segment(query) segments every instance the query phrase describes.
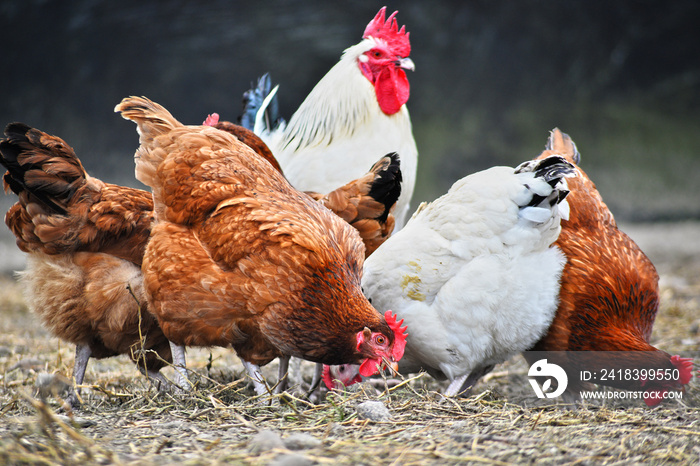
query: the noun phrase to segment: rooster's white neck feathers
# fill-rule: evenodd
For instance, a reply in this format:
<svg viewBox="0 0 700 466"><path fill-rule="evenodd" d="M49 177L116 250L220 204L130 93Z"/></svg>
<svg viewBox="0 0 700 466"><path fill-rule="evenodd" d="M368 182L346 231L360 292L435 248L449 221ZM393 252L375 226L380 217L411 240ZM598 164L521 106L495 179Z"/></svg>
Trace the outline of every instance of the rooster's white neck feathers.
<svg viewBox="0 0 700 466"><path fill-rule="evenodd" d="M362 126L374 116L381 117L382 113L377 102L373 86L359 71L357 62L361 55L376 45L375 39L369 38L345 50L341 58L317 84L302 103L286 127L277 146L285 150L298 150L319 145L329 145L333 140L351 137L355 129ZM319 107L318 103L325 103L327 106Z"/></svg>

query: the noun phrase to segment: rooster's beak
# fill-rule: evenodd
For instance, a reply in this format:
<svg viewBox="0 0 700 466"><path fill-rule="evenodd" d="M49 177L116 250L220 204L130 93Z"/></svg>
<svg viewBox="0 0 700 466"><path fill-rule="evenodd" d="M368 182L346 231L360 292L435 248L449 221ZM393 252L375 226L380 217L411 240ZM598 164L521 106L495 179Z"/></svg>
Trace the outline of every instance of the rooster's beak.
<svg viewBox="0 0 700 466"><path fill-rule="evenodd" d="M402 58L396 61L398 67L408 70L413 71L415 70L415 65L413 61L409 58Z"/></svg>

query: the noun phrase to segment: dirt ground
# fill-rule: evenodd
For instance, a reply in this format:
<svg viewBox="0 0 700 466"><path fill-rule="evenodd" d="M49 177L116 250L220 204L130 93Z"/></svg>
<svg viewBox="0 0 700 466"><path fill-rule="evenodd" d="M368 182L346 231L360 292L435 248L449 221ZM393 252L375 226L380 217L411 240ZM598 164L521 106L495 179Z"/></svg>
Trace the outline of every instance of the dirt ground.
<svg viewBox="0 0 700 466"><path fill-rule="evenodd" d="M575 407L535 398L527 381L527 364L518 356L500 366L477 385L468 399L445 399L441 394L444 386L422 373L395 387L376 389L364 383L351 392L324 394L312 404L292 395L255 398L238 359L229 349L188 350L188 364L196 372L197 388L189 395L159 393L125 357L90 362L83 391L84 407L75 413L63 409L61 399L47 390L43 398L36 386L72 374L73 348L50 336L28 311L14 279L5 275L0 281L0 464L245 464L305 465L310 464L507 464L524 463L563 464L697 464L700 460L700 392L696 376L681 400L668 401L651 410L640 401L621 407L598 402ZM623 226L646 252L661 272L662 302L651 343L671 353L700 358L700 223ZM263 372L274 381L276 368L272 363ZM311 365L304 362L304 375L310 376Z"/></svg>

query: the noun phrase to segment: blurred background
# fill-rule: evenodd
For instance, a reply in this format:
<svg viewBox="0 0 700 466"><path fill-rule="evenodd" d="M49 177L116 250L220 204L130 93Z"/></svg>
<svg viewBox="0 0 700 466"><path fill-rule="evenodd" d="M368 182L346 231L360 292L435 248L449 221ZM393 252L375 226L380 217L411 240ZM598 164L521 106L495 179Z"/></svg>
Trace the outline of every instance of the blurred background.
<svg viewBox="0 0 700 466"><path fill-rule="evenodd" d="M614 214L624 222L700 219L700 1L521 0L517 2L483 0L414 2L360 0L351 2L278 0L261 2L211 1L20 0L0 2L0 39L2 46L0 125L18 120L64 138L76 151L89 173L106 181L142 187L133 177L133 154L139 143L134 124L113 113L114 106L126 95L144 95L166 106L182 123L200 124L208 113L217 112L224 118L235 122L241 111L241 95L265 71L280 85L281 114L288 119L318 80L336 63L344 49L360 41L364 28L381 6L399 10L398 21L410 31L415 72L409 74L412 92L408 103L420 156L414 206L443 194L453 182L469 173L499 164L515 165L540 153L552 128L558 127L572 136L582 155L581 166L595 182ZM9 240L0 257L16 246L3 226L1 238ZM0 202L3 213L15 198L2 195Z"/></svg>

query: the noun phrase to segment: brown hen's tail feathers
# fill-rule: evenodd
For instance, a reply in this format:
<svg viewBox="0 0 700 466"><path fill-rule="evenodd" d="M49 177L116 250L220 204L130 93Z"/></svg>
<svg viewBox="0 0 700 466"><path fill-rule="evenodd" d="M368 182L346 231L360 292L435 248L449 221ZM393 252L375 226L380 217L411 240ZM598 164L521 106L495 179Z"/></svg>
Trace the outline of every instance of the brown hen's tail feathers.
<svg viewBox="0 0 700 466"><path fill-rule="evenodd" d="M150 140L157 136L168 132L183 125L171 115L169 111L159 104L152 101L145 97L139 97L132 96L123 99L115 108L115 112L120 112L123 118L134 121L138 126L138 130L142 139L141 144L144 144L144 140Z"/></svg>
<svg viewBox="0 0 700 466"><path fill-rule="evenodd" d="M368 256L390 236L394 229L395 221L392 213L401 192L402 177L399 158L396 153L391 153L384 156L374 164L368 173L357 179L325 195L311 192L306 192L351 225L359 232L365 246L365 255Z"/></svg>
<svg viewBox="0 0 700 466"><path fill-rule="evenodd" d="M65 215L70 201L75 192L84 184L88 176L80 161L72 148L61 139L21 123L10 123L5 130L5 138L0 143L0 162L7 170L4 176L5 191L11 190L18 196L29 194L36 198L54 214Z"/></svg>
<svg viewBox="0 0 700 466"><path fill-rule="evenodd" d="M158 167L166 156L168 152L160 150L150 150L155 147L154 139L171 131L176 128L184 126L177 120L162 106L144 97L135 97L131 96L123 99L115 108L115 112L120 112L123 118L134 121L138 128L140 146L135 153L135 176L141 182L153 188Z"/></svg>
<svg viewBox="0 0 700 466"><path fill-rule="evenodd" d="M568 161L577 165L580 163L580 154L576 145L568 134L562 132L558 128L554 128L551 132L545 148L545 150L554 152L566 158Z"/></svg>

